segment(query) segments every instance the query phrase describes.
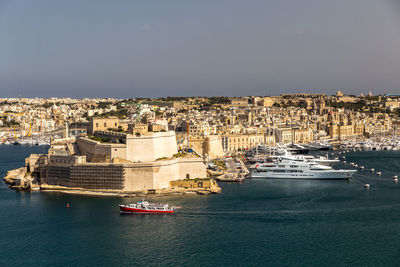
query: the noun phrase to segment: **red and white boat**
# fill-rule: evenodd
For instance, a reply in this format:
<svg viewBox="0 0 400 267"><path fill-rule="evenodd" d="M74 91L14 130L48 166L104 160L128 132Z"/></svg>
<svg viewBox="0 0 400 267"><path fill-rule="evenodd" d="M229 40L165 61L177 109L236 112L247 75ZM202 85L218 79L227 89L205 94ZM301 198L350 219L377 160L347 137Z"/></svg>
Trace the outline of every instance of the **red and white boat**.
<svg viewBox="0 0 400 267"><path fill-rule="evenodd" d="M168 204L164 204L150 203L146 201L140 201L135 204L130 204L124 205L120 204L119 206L121 214L122 213L140 213L157 214L166 213L171 214L169 213L174 213L175 207L169 207Z"/></svg>

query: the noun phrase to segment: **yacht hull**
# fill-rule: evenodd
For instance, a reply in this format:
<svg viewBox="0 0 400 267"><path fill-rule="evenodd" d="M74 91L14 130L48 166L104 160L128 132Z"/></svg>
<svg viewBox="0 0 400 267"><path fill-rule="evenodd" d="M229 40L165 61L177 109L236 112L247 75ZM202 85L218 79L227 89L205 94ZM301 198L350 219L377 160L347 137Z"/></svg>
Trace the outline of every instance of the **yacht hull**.
<svg viewBox="0 0 400 267"><path fill-rule="evenodd" d="M298 179L302 180L306 179L311 180L309 179L320 180L342 180L351 178L351 176L357 171L355 170L351 170L347 171L335 171L323 173L316 172L314 173L282 173L268 172L264 172L254 171L251 176L251 177L255 178L272 179Z"/></svg>

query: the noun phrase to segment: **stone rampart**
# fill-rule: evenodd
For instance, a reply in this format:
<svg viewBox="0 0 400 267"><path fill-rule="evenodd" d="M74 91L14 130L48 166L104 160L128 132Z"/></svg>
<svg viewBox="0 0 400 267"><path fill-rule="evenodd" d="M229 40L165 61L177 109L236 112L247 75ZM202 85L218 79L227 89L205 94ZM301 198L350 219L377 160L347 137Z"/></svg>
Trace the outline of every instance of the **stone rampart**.
<svg viewBox="0 0 400 267"><path fill-rule="evenodd" d="M127 146L126 159L136 162L138 161L143 162L151 162L157 159L165 157L171 157L177 153L177 146L175 132L170 131L168 132L160 132L148 133L140 136L130 135L127 136L126 144Z"/></svg>
<svg viewBox="0 0 400 267"><path fill-rule="evenodd" d="M92 163L76 164L69 166L62 164L49 164L46 169L46 177L41 181L45 184L70 187L74 188L95 189L104 189L119 190L125 192L132 192L143 191L151 189L164 189L169 187L171 181L180 180L187 178L207 178L206 167L201 158L176 158L174 159L168 159L154 162L142 163L120 163L116 164L102 163Z"/></svg>
<svg viewBox="0 0 400 267"><path fill-rule="evenodd" d="M86 155L87 162L110 162L112 158L117 157L122 158L126 158L126 144L102 143L86 138L77 138L76 142L79 149L81 155Z"/></svg>

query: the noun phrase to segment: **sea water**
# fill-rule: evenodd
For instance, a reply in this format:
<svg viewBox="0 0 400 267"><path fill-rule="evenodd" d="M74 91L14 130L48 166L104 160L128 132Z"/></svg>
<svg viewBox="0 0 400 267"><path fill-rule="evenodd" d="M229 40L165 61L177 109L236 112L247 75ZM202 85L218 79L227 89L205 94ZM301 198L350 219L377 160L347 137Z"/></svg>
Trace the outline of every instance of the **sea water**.
<svg viewBox="0 0 400 267"><path fill-rule="evenodd" d="M400 152L382 151L348 152L345 160L365 166L366 170L355 176L356 181L311 181L248 179L242 184L220 183L222 194L210 195L193 195L160 197L148 196L147 201L163 202L182 207L172 215L120 215L117 204L137 202L140 198L103 197L83 196L44 192L20 192L8 189L4 183L0 182L0 266L25 266L30 265L55 266L116 266L127 265L210 266L223 265L238 266L249 265L272 266L377 266L400 265L400 184L393 183L392 176L400 174ZM7 170L23 166L25 157L32 153L45 153L48 147L10 146L1 145L0 150L0 176L4 176ZM367 170L373 168L382 172L382 176L373 175ZM368 182L371 186L368 191L362 186ZM352 168L348 165L339 164L339 168Z"/></svg>

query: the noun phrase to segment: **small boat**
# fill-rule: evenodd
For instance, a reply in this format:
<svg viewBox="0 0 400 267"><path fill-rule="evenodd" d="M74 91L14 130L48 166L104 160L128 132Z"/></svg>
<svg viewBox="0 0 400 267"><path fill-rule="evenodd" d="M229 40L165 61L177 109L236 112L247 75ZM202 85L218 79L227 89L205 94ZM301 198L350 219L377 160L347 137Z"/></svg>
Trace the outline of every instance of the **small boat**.
<svg viewBox="0 0 400 267"><path fill-rule="evenodd" d="M140 201L135 204L128 204L124 205L120 204L119 206L121 214L122 213L134 213L159 214L166 213L171 214L169 213L174 213L175 207L169 207L168 204L164 204L150 203L146 201Z"/></svg>

